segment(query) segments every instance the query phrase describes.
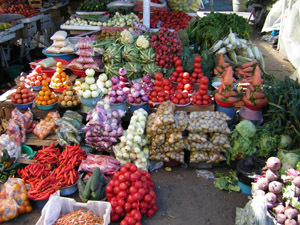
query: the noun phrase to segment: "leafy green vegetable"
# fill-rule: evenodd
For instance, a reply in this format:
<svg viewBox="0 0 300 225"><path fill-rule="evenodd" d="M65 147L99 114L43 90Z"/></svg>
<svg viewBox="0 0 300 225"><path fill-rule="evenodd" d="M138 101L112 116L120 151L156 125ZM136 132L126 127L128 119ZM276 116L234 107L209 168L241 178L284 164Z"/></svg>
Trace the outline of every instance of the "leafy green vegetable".
<svg viewBox="0 0 300 225"><path fill-rule="evenodd" d="M254 136L256 132L256 128L255 126L251 121L247 120L245 120L241 121L241 122L237 124L236 128L235 128L240 135L245 138L250 138L254 137Z"/></svg>
<svg viewBox="0 0 300 225"><path fill-rule="evenodd" d="M236 192L240 192L240 187L236 184L238 183L238 179L236 173L236 171L231 170L229 173L229 175L224 175L226 174L216 172L215 174L216 180L215 178L214 185L215 187L220 189L221 190L228 190L229 192L234 191Z"/></svg>
<svg viewBox="0 0 300 225"><path fill-rule="evenodd" d="M251 30L246 19L236 14L232 14L214 13L213 12L202 18L198 17L195 21L191 22L187 28L187 33L189 37L190 44L194 44L194 46L197 51L201 48L201 52L203 50L203 46L207 44L208 49L217 41L223 38L228 35L231 27L233 32L238 34L239 38L250 39L250 32Z"/></svg>
<svg viewBox="0 0 300 225"><path fill-rule="evenodd" d="M285 203L288 205L290 205L299 210L300 210L300 203L298 197L295 197L295 186L291 181L289 184L284 186L283 189L283 196L281 196L285 199Z"/></svg>
<svg viewBox="0 0 300 225"><path fill-rule="evenodd" d="M281 162L281 166L280 171L279 169L280 174L284 174L288 169L295 168L297 163L300 161L300 149L296 149L292 151L284 151L282 150L278 151L277 157L279 158Z"/></svg>
<svg viewBox="0 0 300 225"><path fill-rule="evenodd" d="M268 129L262 128L257 131L254 139L259 140L257 143L257 150L258 148L257 155L259 157L266 157L266 158L270 155L272 151L275 151L278 145L278 137L276 136L272 136L271 132Z"/></svg>

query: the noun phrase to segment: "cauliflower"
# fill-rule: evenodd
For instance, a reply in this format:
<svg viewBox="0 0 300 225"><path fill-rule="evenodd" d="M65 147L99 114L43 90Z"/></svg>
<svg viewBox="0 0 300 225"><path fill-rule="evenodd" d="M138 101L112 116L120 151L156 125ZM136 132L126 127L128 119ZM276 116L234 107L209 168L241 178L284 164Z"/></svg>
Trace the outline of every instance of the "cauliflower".
<svg viewBox="0 0 300 225"><path fill-rule="evenodd" d="M144 35L140 35L137 40L136 43L137 46L141 48L146 49L149 47L149 42Z"/></svg>
<svg viewBox="0 0 300 225"><path fill-rule="evenodd" d="M121 38L121 42L123 45L128 44L134 43L133 42L134 40L132 34L131 35L130 31L126 30L123 30L120 34Z"/></svg>

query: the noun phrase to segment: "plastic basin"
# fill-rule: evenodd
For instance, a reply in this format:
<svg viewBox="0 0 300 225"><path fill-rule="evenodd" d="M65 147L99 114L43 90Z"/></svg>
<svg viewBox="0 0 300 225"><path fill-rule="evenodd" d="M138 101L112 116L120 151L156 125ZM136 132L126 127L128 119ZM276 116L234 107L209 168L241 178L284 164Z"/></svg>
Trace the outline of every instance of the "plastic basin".
<svg viewBox="0 0 300 225"><path fill-rule="evenodd" d="M76 181L76 183L67 187L62 187L60 191L60 195L62 196L66 196L70 195L74 193L78 190L77 183Z"/></svg>
<svg viewBox="0 0 300 225"><path fill-rule="evenodd" d="M42 51L42 52L45 56L49 58L49 57L63 59L67 61L69 61L77 57L77 55L75 54L69 54L65 53L59 54L52 54L43 52L48 48L44 48Z"/></svg>
<svg viewBox="0 0 300 225"><path fill-rule="evenodd" d="M25 110L32 107L33 103L34 102L29 102L31 103L23 104L14 104L15 107L22 110Z"/></svg>
<svg viewBox="0 0 300 225"><path fill-rule="evenodd" d="M54 104L44 106L42 105L36 105L38 109L46 111L49 110L53 109L57 103L52 103Z"/></svg>
<svg viewBox="0 0 300 225"><path fill-rule="evenodd" d="M34 150L30 147L26 145L22 145L22 153L27 155L29 156L28 159L32 159L35 155L37 153L36 151L32 151Z"/></svg>
<svg viewBox="0 0 300 225"><path fill-rule="evenodd" d="M145 102L141 104L136 104L128 103L129 107L129 112L132 113L136 110L140 109L140 108L144 109L149 115L150 109L150 107L148 102Z"/></svg>
<svg viewBox="0 0 300 225"><path fill-rule="evenodd" d="M84 98L80 97L81 102L83 105L90 106L96 106L97 102L101 100L102 95L101 93L98 97L94 98Z"/></svg>

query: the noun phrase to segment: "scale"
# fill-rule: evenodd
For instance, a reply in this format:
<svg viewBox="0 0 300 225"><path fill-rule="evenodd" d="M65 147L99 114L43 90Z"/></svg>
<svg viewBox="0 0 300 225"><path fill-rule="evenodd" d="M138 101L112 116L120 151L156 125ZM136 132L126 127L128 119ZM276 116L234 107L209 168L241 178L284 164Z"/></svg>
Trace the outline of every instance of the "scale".
<svg viewBox="0 0 300 225"><path fill-rule="evenodd" d="M248 106L242 106L242 107L238 112L242 119L244 119L259 123L262 123L263 121L262 111L261 108L257 108L255 109Z"/></svg>

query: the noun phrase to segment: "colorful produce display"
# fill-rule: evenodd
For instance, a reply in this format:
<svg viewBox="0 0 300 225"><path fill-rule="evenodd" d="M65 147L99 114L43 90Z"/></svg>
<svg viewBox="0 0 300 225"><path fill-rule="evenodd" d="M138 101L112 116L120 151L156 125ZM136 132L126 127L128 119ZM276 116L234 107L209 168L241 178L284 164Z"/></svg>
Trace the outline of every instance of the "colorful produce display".
<svg viewBox="0 0 300 225"><path fill-rule="evenodd" d="M174 88L172 83L167 79L164 79L162 73L156 73L155 76L155 78L153 90L150 94L150 100L155 103L157 102L161 103L170 99L170 94L174 94L175 92L175 88Z"/></svg>
<svg viewBox="0 0 300 225"><path fill-rule="evenodd" d="M42 69L42 66L38 65L26 76L25 81L25 83L29 86L33 87L42 85L42 80L47 80L47 82L49 82L51 81L50 77L47 76L47 74L41 73Z"/></svg>
<svg viewBox="0 0 300 225"><path fill-rule="evenodd" d="M101 94L101 90L98 87L96 83L96 81L94 77L95 73L95 70L93 69L87 69L85 72L86 76L83 83L81 83L80 88L79 90L78 88L78 95L83 98L96 98Z"/></svg>
<svg viewBox="0 0 300 225"><path fill-rule="evenodd" d="M24 16L25 17L32 17L37 15L41 13L35 9L28 4L29 3L21 2L20 1L15 4L14 3L8 4L9 3L1 4L0 13L1 14L20 14Z"/></svg>
<svg viewBox="0 0 300 225"><path fill-rule="evenodd" d="M142 215L146 215L150 218L157 210L156 199L156 195L154 191L154 183L151 178L151 175L147 171L143 170L138 170L137 166L131 163L127 163L121 167L120 172L116 172L112 180L108 184L105 189L106 191L106 196L107 200L111 203L112 208L111 215L111 220L114 222L121 220L120 224L141 224Z"/></svg>
<svg viewBox="0 0 300 225"><path fill-rule="evenodd" d="M52 88L57 89L57 88L61 89L65 89L67 86L67 81L69 78L69 77L64 71L62 67L62 63L57 61L56 68L57 66L56 71L52 77L51 79L50 86Z"/></svg>
<svg viewBox="0 0 300 225"><path fill-rule="evenodd" d="M47 105L51 105L57 102L57 97L50 89L46 80L42 81L42 88L39 92L36 98L35 104L40 105L46 106ZM62 87L62 85L64 84L60 83ZM54 85L53 83L52 85Z"/></svg>
<svg viewBox="0 0 300 225"><path fill-rule="evenodd" d="M128 76L127 78L126 73L126 69L122 68L120 68L119 71L119 77L117 76L112 76L111 79L110 78L112 84L111 89L108 93L110 103L113 104L118 104L126 102L127 96L130 92L129 86L130 87Z"/></svg>
<svg viewBox="0 0 300 225"><path fill-rule="evenodd" d="M12 93L11 102L17 104L24 104L31 103L33 102L35 98L35 94L28 88L25 87L25 82L20 82L19 86L16 90L16 92Z"/></svg>
<svg viewBox="0 0 300 225"><path fill-rule="evenodd" d="M62 94L58 97L58 99L57 103L62 106L65 107L70 107L79 105L81 103L79 97L78 97L76 92L73 88L72 82L69 80L67 80L66 85L66 90L64 90Z"/></svg>
<svg viewBox="0 0 300 225"><path fill-rule="evenodd" d="M127 102L132 104L136 104L147 103L149 100L149 94L153 91L154 85L154 84L151 80L150 76L144 74L142 78L138 83L138 81L134 81L133 84L130 89L130 92L127 97Z"/></svg>
<svg viewBox="0 0 300 225"><path fill-rule="evenodd" d="M54 131L56 127L55 121L60 118L60 115L56 112L50 112L46 115L45 119L40 120L40 121L35 127L33 130L33 134L37 135L39 139L43 139L52 132L54 132Z"/></svg>

